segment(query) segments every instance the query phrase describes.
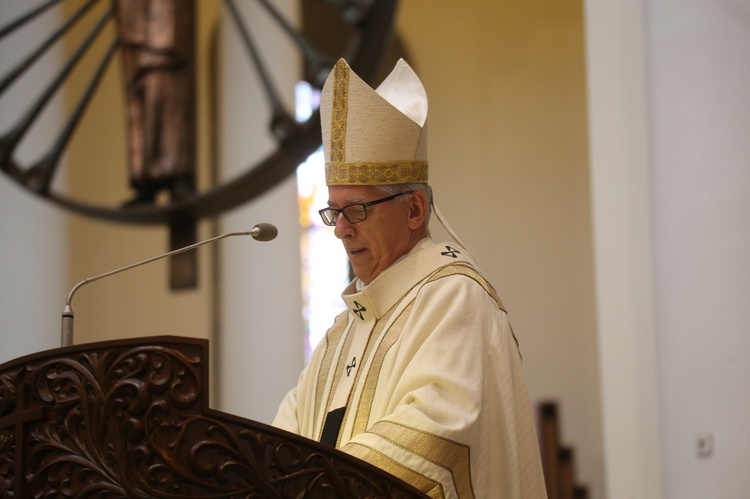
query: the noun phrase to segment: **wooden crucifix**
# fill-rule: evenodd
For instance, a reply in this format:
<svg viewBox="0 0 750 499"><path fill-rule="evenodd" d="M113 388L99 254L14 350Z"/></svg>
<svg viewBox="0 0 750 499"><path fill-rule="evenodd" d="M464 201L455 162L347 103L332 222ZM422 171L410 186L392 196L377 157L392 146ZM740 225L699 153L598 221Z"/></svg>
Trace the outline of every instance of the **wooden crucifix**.
<svg viewBox="0 0 750 499"><path fill-rule="evenodd" d="M15 408L15 412L0 418L0 437L3 429L16 427L13 436L15 448L15 452L13 497L17 497L21 498L26 497L26 485L24 465L25 461L26 451L25 425L31 422L38 421L46 417L45 408L41 407L28 408L30 395L30 385L23 383L18 387Z"/></svg>

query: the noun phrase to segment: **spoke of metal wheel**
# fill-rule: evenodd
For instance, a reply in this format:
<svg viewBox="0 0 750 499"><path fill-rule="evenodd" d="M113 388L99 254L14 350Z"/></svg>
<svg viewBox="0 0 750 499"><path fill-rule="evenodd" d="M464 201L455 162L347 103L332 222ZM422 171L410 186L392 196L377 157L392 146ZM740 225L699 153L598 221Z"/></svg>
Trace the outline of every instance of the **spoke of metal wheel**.
<svg viewBox="0 0 750 499"><path fill-rule="evenodd" d="M4 92L8 86L20 76L53 45L59 39L68 31L83 17L88 10L96 4L99 0L89 0L89 2L83 6L59 29L40 44L38 48L22 61L5 76L0 82L0 95Z"/></svg>
<svg viewBox="0 0 750 499"><path fill-rule="evenodd" d="M102 17L94 28L79 46L70 59L48 87L41 95L28 112L8 134L0 138L4 151L5 156L10 155L52 97L64 82L79 61L113 15L114 9L110 8ZM21 172L11 172L19 175ZM0 158L3 160L7 158Z"/></svg>
<svg viewBox="0 0 750 499"><path fill-rule="evenodd" d="M12 21L7 25L1 28L0 29L0 39L16 30L35 18L37 16L43 13L44 11L63 0L51 0L44 4L43 4L18 18Z"/></svg>
<svg viewBox="0 0 750 499"><path fill-rule="evenodd" d="M103 76L119 46L119 39L115 39L111 44L86 88L76 107L59 135L50 151L35 165L28 172L25 177L25 183L37 192L46 193L54 176L61 157L78 124L89 104Z"/></svg>
<svg viewBox="0 0 750 499"><path fill-rule="evenodd" d="M305 59L310 67L317 68L321 68L327 66L332 67L334 61L323 55L296 29L289 24L289 23L268 0L257 0L269 13L289 36L302 52Z"/></svg>
<svg viewBox="0 0 750 499"><path fill-rule="evenodd" d="M43 87L19 113L9 117L9 127L0 132L0 169L27 190L71 211L97 219L123 223L169 225L172 232L178 220L196 220L217 216L256 198L288 177L320 144L320 122L317 110L305 123L296 123L292 113L286 113L281 98L281 87L276 85L263 60L262 39L252 40L251 34L258 36L251 23L243 18L237 7L245 5L236 0L225 0L232 24L236 25L250 68L261 81L259 92L273 113L270 126L277 140L277 149L259 162L247 166L245 173L229 182L220 182L203 192L171 197L168 203L119 206L97 205L78 200L65 192L56 192L54 184L62 155L80 137L77 132L86 113L98 103L94 97L122 47L122 40L103 35L117 15L113 0L102 6L101 0L74 0L61 21L25 47L12 47L24 61L14 60L0 77L0 98L8 98L11 88L22 84L35 66L52 52L49 46L70 38L81 22L78 17L100 23L87 29L86 38L75 46L73 55L59 64ZM257 0L257 14L270 17L276 31L289 40L304 60L306 73L319 86L337 56L346 57L359 76L370 83L392 30L397 0L311 0L328 17L332 10L339 12L339 20L349 25L342 34L348 45L331 53L321 50L323 43L284 17L278 5L268 0ZM92 47L104 50L93 63L98 65L86 76L85 88L75 98L74 107L64 118L64 123L48 136L51 143L32 164L24 164L15 157L17 149L41 119L49 101L65 87ZM32 25L31 21L53 6L62 4L61 0L35 0L31 11L0 27L0 41L12 44L10 34ZM93 14L99 7L112 9L102 18L103 11ZM163 0L142 0L148 2Z"/></svg>
<svg viewBox="0 0 750 499"><path fill-rule="evenodd" d="M226 3L229 8L232 18L241 36L246 49L248 50L249 54L262 82L267 97L270 103L274 119L285 117L291 120L290 115L286 112L279 96L271 82L269 74L263 63L247 28L233 0L226 0Z"/></svg>

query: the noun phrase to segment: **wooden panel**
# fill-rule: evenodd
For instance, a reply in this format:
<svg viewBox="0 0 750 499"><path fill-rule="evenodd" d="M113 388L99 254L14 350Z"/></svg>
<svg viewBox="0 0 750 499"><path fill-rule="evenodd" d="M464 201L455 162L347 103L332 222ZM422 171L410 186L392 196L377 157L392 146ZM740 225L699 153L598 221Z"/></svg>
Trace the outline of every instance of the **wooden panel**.
<svg viewBox="0 0 750 499"><path fill-rule="evenodd" d="M249 497L367 497L422 498L426 496L400 480L367 463L329 447L266 425L208 408L208 341L195 338L154 337L82 345L52 350L14 360L0 366L0 497L123 497L142 498L199 496L204 498Z"/></svg>

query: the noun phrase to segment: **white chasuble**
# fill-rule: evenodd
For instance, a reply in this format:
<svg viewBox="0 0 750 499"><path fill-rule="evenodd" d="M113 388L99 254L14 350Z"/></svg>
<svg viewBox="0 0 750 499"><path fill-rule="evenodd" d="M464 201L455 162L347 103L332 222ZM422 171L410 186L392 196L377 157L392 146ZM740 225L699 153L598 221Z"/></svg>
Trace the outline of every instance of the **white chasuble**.
<svg viewBox="0 0 750 499"><path fill-rule="evenodd" d="M273 425L318 441L326 431L336 447L394 474L435 498L545 498L546 494L532 412L526 390L519 351L503 306L491 285L482 277L468 252L460 248L424 239L406 256L392 265L358 293L355 279L341 295L349 308L337 317L300 376L298 386L285 397ZM325 424L330 412L340 419Z"/></svg>

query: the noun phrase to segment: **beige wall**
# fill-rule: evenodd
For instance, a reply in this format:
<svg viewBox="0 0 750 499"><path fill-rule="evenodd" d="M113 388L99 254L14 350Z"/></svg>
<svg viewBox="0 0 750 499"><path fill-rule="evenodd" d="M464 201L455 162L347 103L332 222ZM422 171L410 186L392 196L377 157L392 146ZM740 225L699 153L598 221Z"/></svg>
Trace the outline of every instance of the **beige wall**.
<svg viewBox="0 0 750 499"><path fill-rule="evenodd" d="M401 2L398 31L412 62L426 87L430 101L430 175L439 207L486 271L507 307L523 353L530 394L533 402L551 398L561 402L563 441L575 445L579 479L589 485L593 497L603 497L604 487L590 205L587 148L586 100L582 6L579 0L518 2L432 0L427 15L424 2Z"/></svg>

